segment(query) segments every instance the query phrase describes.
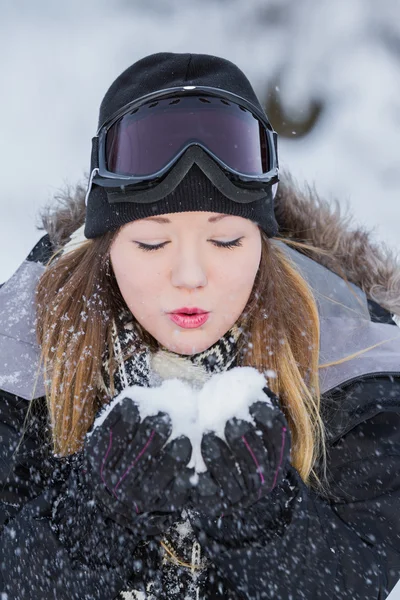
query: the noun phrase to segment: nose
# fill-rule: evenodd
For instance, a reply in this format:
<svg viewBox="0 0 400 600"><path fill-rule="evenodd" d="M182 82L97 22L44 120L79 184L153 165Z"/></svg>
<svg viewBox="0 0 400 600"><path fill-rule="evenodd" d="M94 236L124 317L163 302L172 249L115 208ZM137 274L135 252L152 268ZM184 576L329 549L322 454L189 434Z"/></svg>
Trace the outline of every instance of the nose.
<svg viewBox="0 0 400 600"><path fill-rule="evenodd" d="M177 252L172 269L171 278L172 286L180 288L184 288L191 290L201 287L205 287L207 284L206 268L197 249L186 247Z"/></svg>

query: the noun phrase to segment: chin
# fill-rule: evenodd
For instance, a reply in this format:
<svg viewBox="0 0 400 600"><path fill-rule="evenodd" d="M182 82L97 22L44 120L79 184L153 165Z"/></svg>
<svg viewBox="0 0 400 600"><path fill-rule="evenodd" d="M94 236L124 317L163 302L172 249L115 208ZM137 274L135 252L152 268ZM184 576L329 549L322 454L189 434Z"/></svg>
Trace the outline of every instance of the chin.
<svg viewBox="0 0 400 600"><path fill-rule="evenodd" d="M206 350L218 340L220 336L211 336L208 332L208 334L203 330L199 329L190 331L186 330L181 331L176 330L175 335L169 336L168 340L161 341L165 348L174 353L189 356L200 353Z"/></svg>

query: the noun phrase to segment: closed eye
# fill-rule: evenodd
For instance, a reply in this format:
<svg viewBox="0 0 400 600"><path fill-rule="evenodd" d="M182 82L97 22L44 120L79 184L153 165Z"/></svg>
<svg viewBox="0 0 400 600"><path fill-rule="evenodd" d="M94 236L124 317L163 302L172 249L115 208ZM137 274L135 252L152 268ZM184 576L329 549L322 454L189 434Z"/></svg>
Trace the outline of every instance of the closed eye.
<svg viewBox="0 0 400 600"><path fill-rule="evenodd" d="M228 248L228 249L240 246L242 246L242 242L243 237L240 237L235 240L227 242L223 242L215 240L207 240L212 242L216 247L223 248Z"/></svg>
<svg viewBox="0 0 400 600"><path fill-rule="evenodd" d="M241 240L244 238L240 237L235 240L225 242L214 240L206 240L211 242L215 246L219 248L223 248L230 249L236 247L242 246ZM155 245L147 244L140 242L135 242L141 250L149 252L157 250L162 248L171 242L163 242Z"/></svg>
<svg viewBox="0 0 400 600"><path fill-rule="evenodd" d="M159 244L153 245L147 244L140 242L135 242L138 246L141 249L145 251L152 251L157 250L162 248L167 244L170 242L164 242Z"/></svg>

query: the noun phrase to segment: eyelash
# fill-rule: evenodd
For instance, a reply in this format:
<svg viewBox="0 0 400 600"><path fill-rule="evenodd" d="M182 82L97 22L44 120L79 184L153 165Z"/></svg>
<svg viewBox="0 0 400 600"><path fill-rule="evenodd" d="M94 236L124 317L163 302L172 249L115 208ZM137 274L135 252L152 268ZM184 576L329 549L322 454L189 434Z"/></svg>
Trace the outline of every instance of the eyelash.
<svg viewBox="0 0 400 600"><path fill-rule="evenodd" d="M230 242L222 242L210 240L216 247L228 249L233 249L231 248L242 246L241 240L243 239L242 237L237 239ZM141 250L149 252L157 250L163 248L168 242L161 243L156 245L152 245L146 244L139 242L135 242Z"/></svg>
<svg viewBox="0 0 400 600"><path fill-rule="evenodd" d="M237 239L230 242L224 242L212 241L212 242L216 247L223 248L231 249L232 248L242 246L242 239L244 238L237 238Z"/></svg>
<svg viewBox="0 0 400 600"><path fill-rule="evenodd" d="M149 245L139 242L135 242L141 250L148 251L148 252L151 251L157 250L165 246L167 242L162 243L157 245Z"/></svg>

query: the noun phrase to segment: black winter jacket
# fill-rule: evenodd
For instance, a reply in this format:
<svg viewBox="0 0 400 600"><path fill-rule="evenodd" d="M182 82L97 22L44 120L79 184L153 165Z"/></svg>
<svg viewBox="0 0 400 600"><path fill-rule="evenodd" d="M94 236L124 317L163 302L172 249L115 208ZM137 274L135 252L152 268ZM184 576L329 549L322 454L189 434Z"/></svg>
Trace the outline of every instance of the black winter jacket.
<svg viewBox="0 0 400 600"><path fill-rule="evenodd" d="M247 513L242 525L243 536L234 543L228 529L237 525L232 517L224 519L224 532L208 527L198 533L199 542L211 565L199 598L309 600L384 600L400 577L400 361L398 369L375 368L372 373L355 371L335 386L324 385L327 390L322 396L323 416L327 429L328 471L329 489L324 495L306 488L293 466L284 482L267 498L256 503ZM16 453L28 405L26 399L4 389L0 394L0 563L2 599L106 600L138 597L124 592L149 577L156 577L159 554L158 540L144 544L121 526L102 515L91 498L84 497L79 485L80 460L55 458L50 451L47 409L44 397L34 399L27 433ZM387 338L399 332L388 311L370 300L368 304L371 321L387 323Z"/></svg>
<svg viewBox="0 0 400 600"><path fill-rule="evenodd" d="M400 577L400 378L382 377L362 380L332 394L326 400L332 422L357 413L349 430L332 436L329 442L329 478L332 489L325 498L307 489L293 467L287 480L271 497L255 506L248 518L250 534L236 547L214 544L209 532L201 542L213 565L213 574L203 598L233 598L327 599L376 600L386 598ZM96 512L81 509L85 499L70 485L70 500L65 518L71 520L78 533L75 540L61 540L52 529L52 504L61 493L71 467L52 457L43 441L45 425L44 401L37 401L32 416L30 431L15 459L10 460L19 439L27 404L25 400L3 392L0 397L1 473L1 558L2 586L8 600L43 599L91 599L112 600L134 578L134 561L130 559L140 541L131 539L131 534ZM120 564L108 563L109 548L120 543ZM149 548L145 568L150 569L154 548Z"/></svg>

